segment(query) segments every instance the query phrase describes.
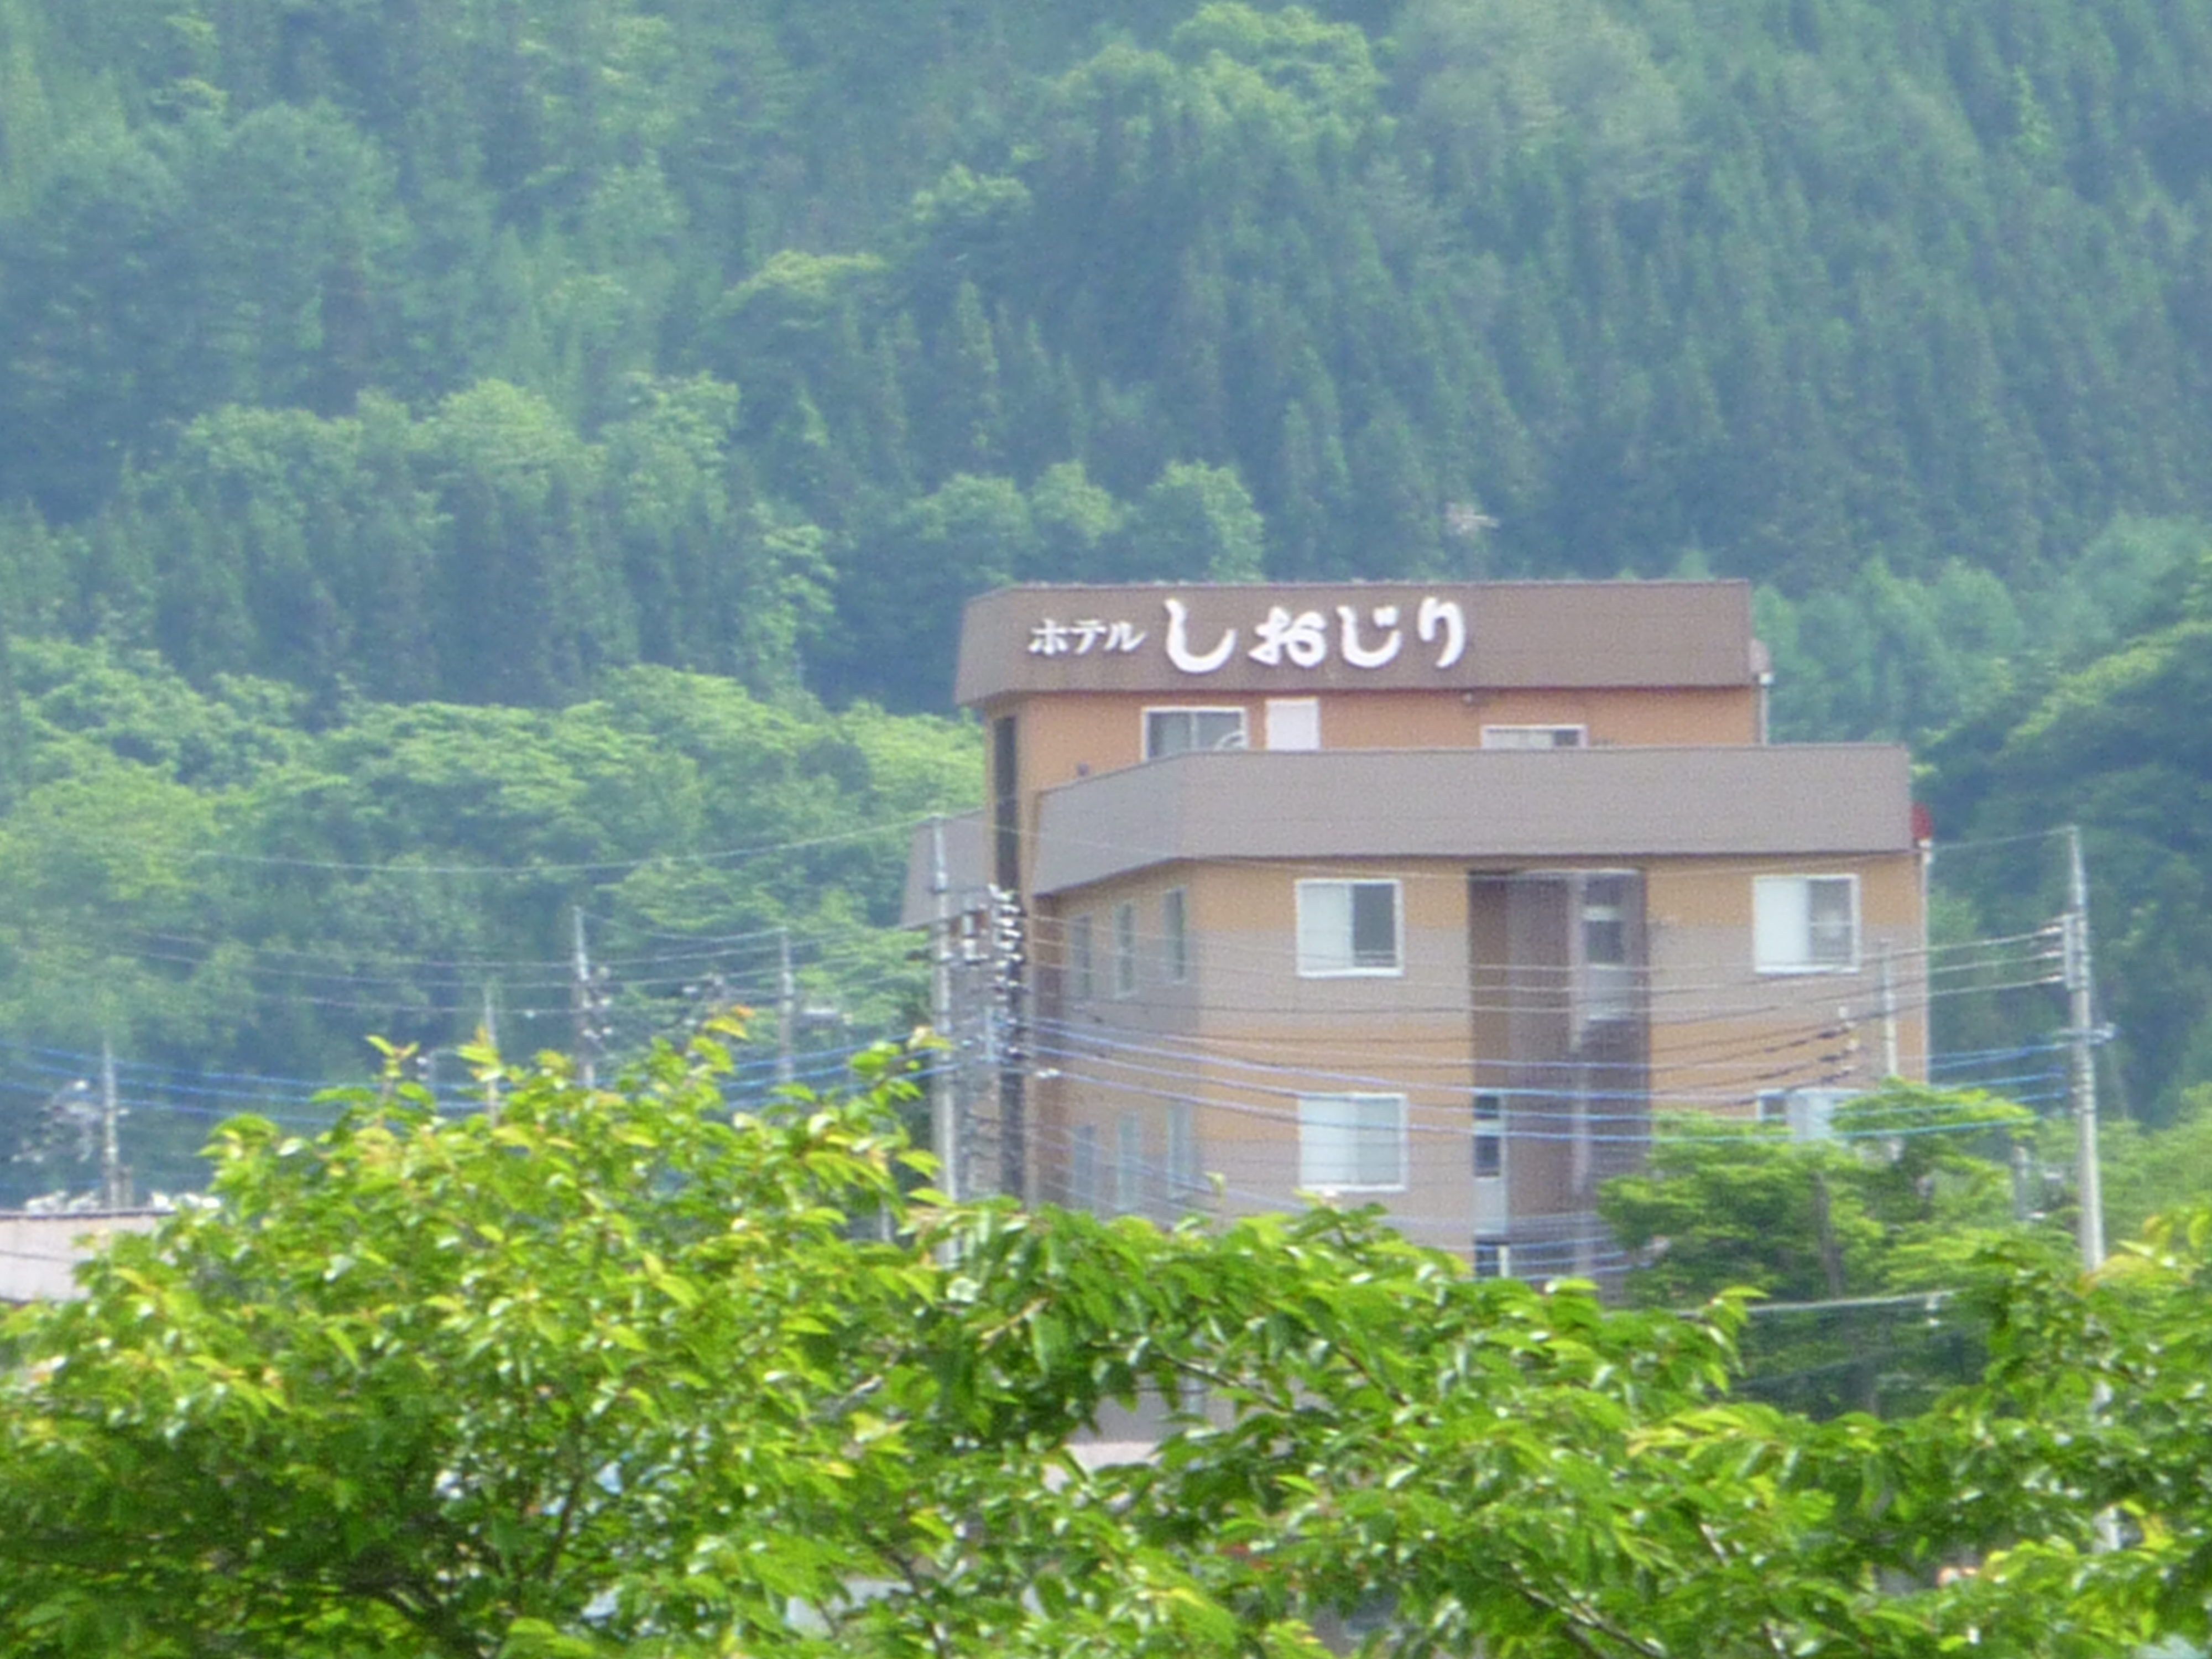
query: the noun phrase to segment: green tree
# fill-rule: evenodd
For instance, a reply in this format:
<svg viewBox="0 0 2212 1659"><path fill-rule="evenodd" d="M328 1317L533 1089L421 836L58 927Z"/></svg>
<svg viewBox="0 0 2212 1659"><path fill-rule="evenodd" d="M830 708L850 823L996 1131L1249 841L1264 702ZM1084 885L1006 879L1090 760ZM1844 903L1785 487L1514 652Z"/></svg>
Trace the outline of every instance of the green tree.
<svg viewBox="0 0 2212 1659"><path fill-rule="evenodd" d="M1115 574L1120 580L1155 579L1214 581L1253 581L1262 578L1266 555L1265 525L1239 477L1232 470L1179 461L1166 468L1135 503L1122 529Z"/></svg>
<svg viewBox="0 0 2212 1659"><path fill-rule="evenodd" d="M1030 507L1038 540L1035 566L1020 573L1024 577L1048 581L1073 581L1097 579L1109 566L1110 546L1124 521L1124 511L1111 495L1091 481L1080 463L1070 461L1048 467L1030 491Z"/></svg>
<svg viewBox="0 0 2212 1659"><path fill-rule="evenodd" d="M1838 1105L1826 1136L1796 1139L1784 1126L1731 1123L1701 1116L1668 1122L1655 1138L1648 1168L1604 1183L1599 1211L1638 1264L1627 1276L1628 1295L1641 1306L1686 1306L1735 1286L1757 1291L1775 1307L1755 1319L1744 1343L1747 1388L1811 1410L1880 1409L1893 1415L1924 1402L1930 1387L1966 1380L1981 1354L1972 1320L1935 1321L1926 1294L1945 1295L1972 1279L1974 1255L1999 1239L2024 1239L2061 1251L2065 1242L2047 1220L2014 1223L2011 1146L2035 1131L2032 1113L1977 1092L1942 1091L1896 1082Z"/></svg>
<svg viewBox="0 0 2212 1659"><path fill-rule="evenodd" d="M961 607L967 599L1036 569L1041 547L1030 502L1012 478L959 474L931 495L860 525L844 554L837 558L836 629L824 639L820 655L829 671L845 684L867 685L893 707L920 710L943 705L946 675L957 647Z"/></svg>
<svg viewBox="0 0 2212 1659"><path fill-rule="evenodd" d="M902 1196L896 1057L847 1105L794 1092L763 1114L728 1115L725 1025L605 1090L580 1087L562 1061L509 1072L481 1050L500 1113L454 1121L395 1073L312 1141L244 1119L221 1135L219 1194L90 1266L82 1299L15 1315L5 1331L18 1363L0 1382L0 1634L26 1659L239 1650L302 1655L901 1654L1319 1656L1316 1627L1372 1621L1371 1650L1411 1656L1483 1648L1506 1659L1844 1652L1893 1659L1949 1650L2079 1659L2205 1627L2204 1492L2186 1450L2204 1431L2203 1220L2088 1287L2014 1263L1985 1291L2003 1333L1987 1386L1903 1423L1819 1422L1726 1399L1735 1301L1697 1316L1605 1311L1589 1286L1483 1281L1354 1216L1324 1209L1207 1231ZM1079 1462L1068 1438L1149 1395L1164 1436L1146 1461ZM2097 1507L2125 1503L2141 1540L2092 1557ZM1938 1578L1965 1553L1978 1575Z"/></svg>
<svg viewBox="0 0 2212 1659"><path fill-rule="evenodd" d="M73 140L55 162L30 213L0 226L0 260L9 277L0 303L0 357L8 372L0 392L0 495L33 500L51 515L74 519L88 514L114 485L126 454L167 419L189 409L197 393L185 359L194 284L186 191L154 146L122 131L96 129Z"/></svg>
<svg viewBox="0 0 2212 1659"><path fill-rule="evenodd" d="M1942 1270L1972 1249L1972 1237L2005 1229L2010 1223L2009 1144L2035 1121L2025 1109L1980 1094L1895 1083L1841 1103L1822 1137L1795 1139L1785 1126L1733 1123L1705 1116L1670 1120L1656 1137L1648 1169L1605 1183L1600 1210L1625 1247L1650 1258L1632 1279L1637 1298L1649 1305L1681 1306L1741 1285L1785 1301L1808 1302L1942 1285ZM1939 1247L1966 1239L1948 1255Z"/></svg>
<svg viewBox="0 0 2212 1659"><path fill-rule="evenodd" d="M1933 777L1928 795L1939 823L1961 841L2046 831L2071 821L2085 828L2101 1000L2122 1036L2113 1052L2122 1097L2152 1123L2171 1117L2183 1090L2202 1080L2212 1053L2212 980L2203 967L2209 905L2203 875L2201 801L2212 766L2198 712L2212 706L2211 618L2202 592L2194 591L2160 611L2154 624L2072 672L2024 674L2014 696L1932 748ZM2063 905L2055 861L2025 850L2012 860L1960 860L1957 886L1984 933L2008 931L2031 915L2037 926Z"/></svg>
<svg viewBox="0 0 2212 1659"><path fill-rule="evenodd" d="M434 599L440 653L453 693L473 701L550 704L575 696L601 665L634 659L635 647L627 599L605 556L605 541L598 520L601 459L543 398L503 382L487 382L452 397L425 425L424 467L451 527Z"/></svg>

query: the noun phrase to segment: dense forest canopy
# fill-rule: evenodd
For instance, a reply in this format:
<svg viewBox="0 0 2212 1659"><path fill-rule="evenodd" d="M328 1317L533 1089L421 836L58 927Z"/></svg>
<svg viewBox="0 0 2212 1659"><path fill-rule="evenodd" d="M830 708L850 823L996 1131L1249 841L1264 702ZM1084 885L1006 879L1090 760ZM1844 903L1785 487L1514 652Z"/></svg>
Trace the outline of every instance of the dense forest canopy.
<svg viewBox="0 0 2212 1659"><path fill-rule="evenodd" d="M2212 1L1331 0L1302 8L1189 0L0 0L0 827L15 876L0 1004L64 1077L104 1029L148 1062L310 1076L364 1025L410 1032L405 997L328 994L249 1024L208 965L241 951L321 973L560 958L568 911L635 878L595 866L849 830L965 801L975 787L970 738L874 711L941 712L960 601L1003 580L1722 573L1759 581L1784 736L1947 738L1929 788L1947 838L2088 823L2127 1098L2158 1115L2212 1068L2212 919L2192 827L2207 772L2190 726L2212 482ZM895 836L830 877L799 859L769 880L665 877L652 904L605 912L679 937L888 921ZM1966 866L1942 916L1966 938L2052 907L2048 884ZM594 866L470 893L334 867ZM196 941L167 961L100 933L95 915ZM884 782L867 744L913 759Z"/></svg>
<svg viewBox="0 0 2212 1659"><path fill-rule="evenodd" d="M2202 270L2212 9L2022 0L1999 5L1424 0L1262 9L1236 3L800 5L787 0L363 0L308 6L270 0L0 3L0 485L12 625L152 643L191 674L239 670L394 696L552 703L586 693L599 665L643 659L933 708L957 598L1006 578L1665 572L1688 560L1765 580L1793 600L1843 586L1870 556L1909 583L1985 570L2021 593L2049 589L2113 517L2207 511L2212 301Z"/></svg>

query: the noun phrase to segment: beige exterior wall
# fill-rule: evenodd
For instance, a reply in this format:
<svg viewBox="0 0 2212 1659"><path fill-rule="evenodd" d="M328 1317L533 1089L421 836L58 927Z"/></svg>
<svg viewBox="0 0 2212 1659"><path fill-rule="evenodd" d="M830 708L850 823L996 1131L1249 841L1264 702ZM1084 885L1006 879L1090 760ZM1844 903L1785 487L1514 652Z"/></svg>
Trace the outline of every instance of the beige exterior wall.
<svg viewBox="0 0 2212 1659"><path fill-rule="evenodd" d="M1587 728L1592 746L1701 745L1753 743L1758 736L1757 696L1747 689L1723 688L1668 690L1602 689L1450 692L1318 692L1321 732L1323 748L1405 749L1480 747L1484 726L1577 725ZM1195 688L1191 694L1097 692L1000 699L981 708L986 720L1012 714L1021 721L1020 787L1024 794L1141 763L1145 709L1164 708L1233 708L1244 711L1251 747L1265 747L1267 696L1256 695L1207 695Z"/></svg>
<svg viewBox="0 0 2212 1659"><path fill-rule="evenodd" d="M1323 749L1467 749L1480 747L1485 726L1582 726L1592 747L1744 744L1758 741L1757 692L1740 688L1680 690L1595 689L1450 692L1317 692ZM1087 692L999 699L980 710L987 722L1012 715L1018 722L1017 761L1025 880L1037 830L1038 795L1046 789L1142 763L1146 710L1170 708L1236 708L1243 711L1250 747L1265 747L1267 696ZM1000 780L988 780L988 798L996 799Z"/></svg>
<svg viewBox="0 0 2212 1659"><path fill-rule="evenodd" d="M1070 1200L1069 1153L1087 1130L1096 1153L1092 1201L1115 1209L1121 1136L1133 1133L1144 1176L1127 1189L1129 1206L1164 1220L1189 1208L1228 1215L1284 1206L1301 1187L1297 1100L1301 1093L1398 1093L1407 1099L1406 1180L1396 1190L1342 1194L1345 1203L1381 1202L1411 1237L1463 1252L1477 1233L1564 1223L1583 1210L1608 1146L1638 1134L1636 1103L1601 1099L1582 1122L1563 1102L1506 1138L1512 1190L1510 1216L1479 1197L1473 1164L1471 1097L1478 1062L1504 1063L1509 1042L1498 993L1480 966L1509 959L1502 927L1470 909L1468 862L1345 860L1318 866L1181 864L1054 896L1042 907L1036 927L1041 967L1034 1192ZM1881 959L1887 951L1899 1072L1925 1076L1926 1033L1919 860L1905 854L1863 860L1657 860L1643 866L1651 1105L1748 1115L1761 1091L1876 1083L1886 1068ZM1759 973L1751 946L1754 878L1768 873L1856 876L1859 884L1862 952L1856 971L1784 975ZM1302 978L1296 958L1297 881L1315 876L1398 880L1403 912L1403 973L1370 977ZM1189 978L1173 984L1161 977L1160 896L1177 887L1188 895ZM1170 1157L1170 1108L1190 1102L1200 1166L1221 1188L1177 1189ZM1127 997L1112 991L1113 908L1125 901L1137 907L1138 981ZM1094 994L1080 1000L1061 975L1069 921L1092 918ZM1579 868L1566 859L1493 873Z"/></svg>
<svg viewBox="0 0 2212 1659"><path fill-rule="evenodd" d="M1871 1086L1887 1074L1893 1041L1898 1075L1924 1079L1929 1059L1922 863L1916 854L1882 859L1688 862L1654 871L1648 905L1653 975L1652 1045L1655 1073L1677 1080L1667 1092L1686 1105L1747 1115L1761 1093L1803 1086ZM1759 973L1753 959L1753 883L1757 875L1853 875L1860 890L1860 957L1855 970L1793 974Z"/></svg>
<svg viewBox="0 0 2212 1659"><path fill-rule="evenodd" d="M1459 868L1355 862L1313 872L1328 877L1388 878L1401 882L1405 971L1398 975L1310 979L1298 975L1295 939L1297 870L1267 866L1183 865L1058 896L1036 925L1045 975L1036 1043L1041 1069L1059 1073L1036 1085L1036 1192L1073 1200L1068 1160L1086 1127L1097 1151L1094 1198L1103 1210L1117 1206L1115 1169L1127 1120L1133 1120L1150 1178L1133 1206L1164 1220L1189 1208L1230 1215L1283 1208L1301 1188L1298 1095L1338 1092L1401 1094L1407 1097L1407 1180L1397 1190L1344 1191L1345 1204L1383 1203L1421 1242L1464 1250L1472 1223L1467 1086L1466 882ZM1162 894L1178 886L1188 894L1191 972L1183 983L1165 981L1158 929ZM1218 1185L1177 1192L1172 1188L1168 1123L1172 1102L1190 1102L1197 1168ZM1139 981L1133 995L1114 995L1110 958L1114 908L1133 902L1139 931ZM1076 999L1065 975L1068 923L1090 916L1094 954L1094 995Z"/></svg>

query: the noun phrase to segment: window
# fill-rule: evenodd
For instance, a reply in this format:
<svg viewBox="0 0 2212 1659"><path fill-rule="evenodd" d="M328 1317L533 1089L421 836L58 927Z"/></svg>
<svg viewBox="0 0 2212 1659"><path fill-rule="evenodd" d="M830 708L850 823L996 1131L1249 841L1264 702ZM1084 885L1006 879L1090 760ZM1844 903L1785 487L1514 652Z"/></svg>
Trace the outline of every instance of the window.
<svg viewBox="0 0 2212 1659"><path fill-rule="evenodd" d="M1593 876L1588 879L1584 890L1583 920L1584 961L1592 967L1625 967L1628 964L1625 881L1618 876Z"/></svg>
<svg viewBox="0 0 2212 1659"><path fill-rule="evenodd" d="M1113 987L1115 997L1124 998L1133 995L1137 988L1137 908L1133 902L1126 901L1115 905L1112 913L1114 933Z"/></svg>
<svg viewBox="0 0 2212 1659"><path fill-rule="evenodd" d="M1504 1111L1502 1096L1485 1092L1474 1096L1473 1173L1477 1179L1503 1178L1504 1150Z"/></svg>
<svg viewBox="0 0 2212 1659"><path fill-rule="evenodd" d="M1768 974L1798 974L1856 970L1859 954L1858 878L1852 875L1763 876L1754 878L1754 954L1757 971Z"/></svg>
<svg viewBox="0 0 2212 1659"><path fill-rule="evenodd" d="M1188 928L1188 890L1178 887L1164 893L1161 901L1164 971L1167 981L1182 983L1189 977L1189 949Z"/></svg>
<svg viewBox="0 0 2212 1659"><path fill-rule="evenodd" d="M1595 1021L1630 1018L1634 1009L1634 981L1629 952L1628 878L1616 875L1594 875L1588 878L1583 889L1582 923L1586 1018Z"/></svg>
<svg viewBox="0 0 2212 1659"><path fill-rule="evenodd" d="M1168 1103L1168 1154L1169 1178L1174 1193L1185 1196L1199 1190L1204 1186L1194 1103L1184 1099Z"/></svg>
<svg viewBox="0 0 2212 1659"><path fill-rule="evenodd" d="M1196 750L1241 749L1246 746L1246 713L1242 708L1155 708L1144 710L1145 757L1150 760Z"/></svg>
<svg viewBox="0 0 2212 1659"><path fill-rule="evenodd" d="M1265 705L1266 744L1270 750L1290 751L1309 751L1321 749L1319 698L1268 698Z"/></svg>
<svg viewBox="0 0 2212 1659"><path fill-rule="evenodd" d="M1124 1112L1118 1120L1115 1185L1115 1211L1121 1214L1134 1213L1141 1209L1143 1188L1143 1135L1141 1121L1134 1112Z"/></svg>
<svg viewBox="0 0 2212 1659"><path fill-rule="evenodd" d="M1500 1279L1510 1273L1510 1246L1506 1241L1492 1237L1478 1237L1473 1241L1472 1261L1474 1275L1477 1279Z"/></svg>
<svg viewBox="0 0 2212 1659"><path fill-rule="evenodd" d="M1097 1131L1095 1125L1083 1124L1075 1127L1071 1149L1069 1179L1069 1200L1072 1208L1085 1210L1095 1209L1097 1194Z"/></svg>
<svg viewBox="0 0 2212 1659"><path fill-rule="evenodd" d="M1486 750L1544 750L1587 747L1587 727L1578 725L1547 726L1485 725L1481 729L1481 747Z"/></svg>
<svg viewBox="0 0 2212 1659"><path fill-rule="evenodd" d="M1406 1099L1401 1095L1346 1094L1299 1097L1300 1187L1308 1190L1401 1190L1406 1183Z"/></svg>
<svg viewBox="0 0 2212 1659"><path fill-rule="evenodd" d="M1297 969L1302 977L1392 975L1401 973L1402 955L1400 921L1400 884L1395 880L1301 880L1297 884Z"/></svg>
<svg viewBox="0 0 2212 1659"><path fill-rule="evenodd" d="M1093 924L1091 916L1085 915L1073 918L1069 924L1067 938L1067 975L1069 995L1073 1001L1086 1003L1096 994L1093 945Z"/></svg>

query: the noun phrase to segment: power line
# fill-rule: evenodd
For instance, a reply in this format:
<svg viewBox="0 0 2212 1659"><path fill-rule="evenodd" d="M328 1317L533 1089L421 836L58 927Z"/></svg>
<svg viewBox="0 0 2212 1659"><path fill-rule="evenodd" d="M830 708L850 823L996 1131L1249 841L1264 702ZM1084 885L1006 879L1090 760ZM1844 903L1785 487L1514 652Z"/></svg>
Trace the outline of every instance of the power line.
<svg viewBox="0 0 2212 1659"><path fill-rule="evenodd" d="M714 866L845 845L879 836L911 833L927 819L919 817L825 835L696 853L666 852L630 860L572 862L547 861L514 865L332 860L179 848L108 836L86 836L82 839L128 850L157 853L182 860L299 871L392 876L534 878L550 876L625 873L671 866Z"/></svg>

